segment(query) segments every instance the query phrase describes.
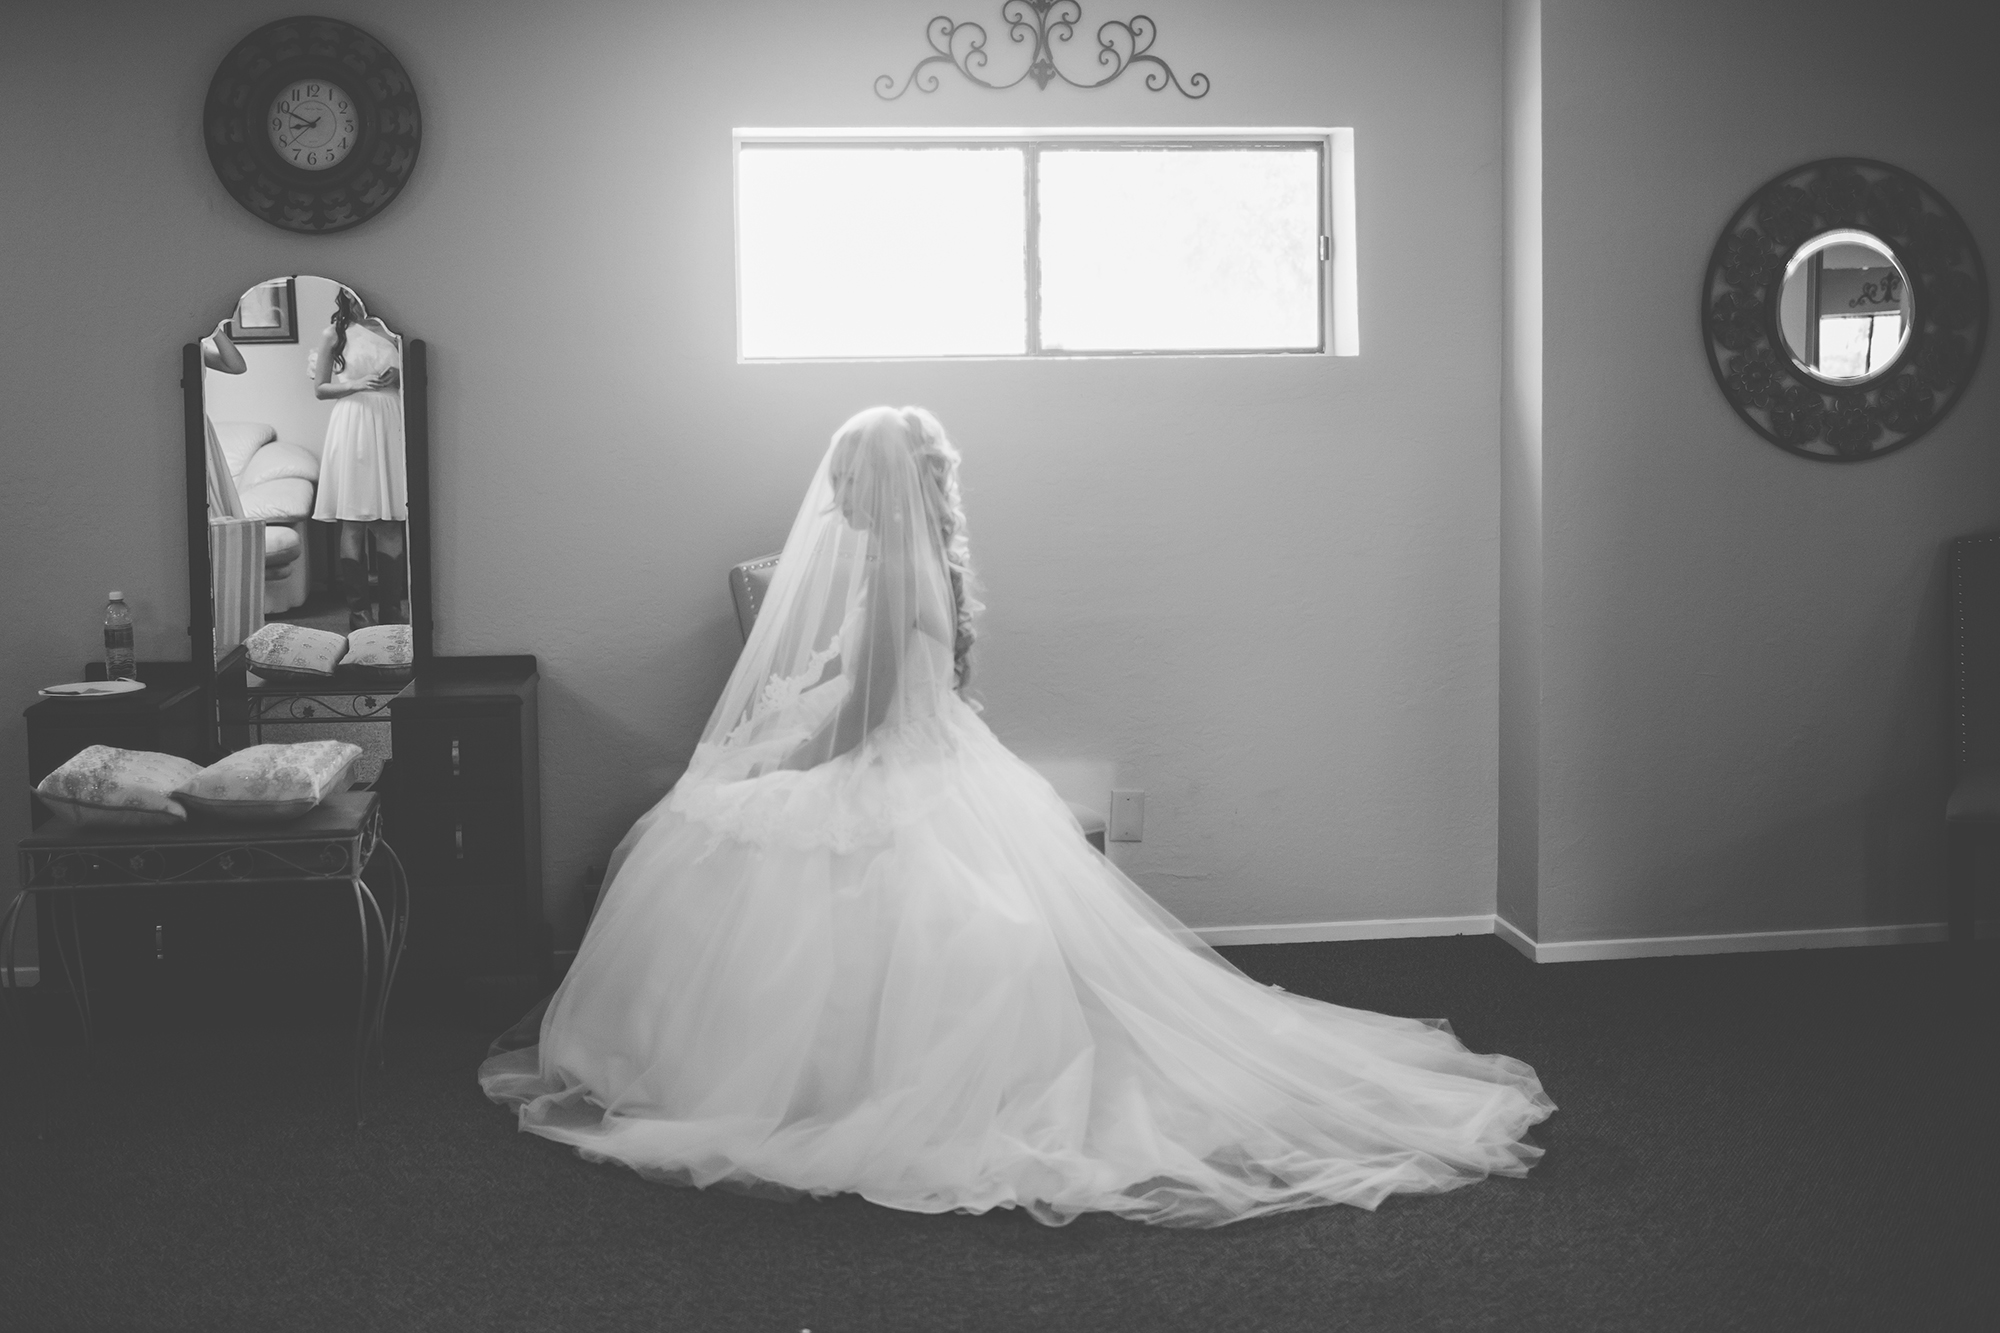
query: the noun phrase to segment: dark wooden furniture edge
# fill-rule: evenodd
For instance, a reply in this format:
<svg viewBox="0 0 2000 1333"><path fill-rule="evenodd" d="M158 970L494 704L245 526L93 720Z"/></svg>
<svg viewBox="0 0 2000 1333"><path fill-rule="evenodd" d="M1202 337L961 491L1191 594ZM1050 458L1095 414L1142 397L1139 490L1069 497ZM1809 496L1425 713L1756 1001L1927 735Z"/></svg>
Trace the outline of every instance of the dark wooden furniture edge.
<svg viewBox="0 0 2000 1333"><path fill-rule="evenodd" d="M406 344L403 358L406 488L408 503L406 567L408 575L414 661L420 665L431 659L434 648L431 564L431 495L428 462L428 346L423 339L409 339Z"/></svg>

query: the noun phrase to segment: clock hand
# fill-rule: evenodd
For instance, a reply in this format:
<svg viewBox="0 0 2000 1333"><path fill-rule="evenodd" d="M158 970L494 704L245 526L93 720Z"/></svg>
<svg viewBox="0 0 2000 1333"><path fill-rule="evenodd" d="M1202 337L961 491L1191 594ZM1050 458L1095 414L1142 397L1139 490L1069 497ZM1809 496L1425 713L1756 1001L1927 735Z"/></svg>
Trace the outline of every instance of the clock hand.
<svg viewBox="0 0 2000 1333"><path fill-rule="evenodd" d="M317 127L323 117L307 122L303 122L289 140L283 140L281 146L288 147L296 143L306 133Z"/></svg>

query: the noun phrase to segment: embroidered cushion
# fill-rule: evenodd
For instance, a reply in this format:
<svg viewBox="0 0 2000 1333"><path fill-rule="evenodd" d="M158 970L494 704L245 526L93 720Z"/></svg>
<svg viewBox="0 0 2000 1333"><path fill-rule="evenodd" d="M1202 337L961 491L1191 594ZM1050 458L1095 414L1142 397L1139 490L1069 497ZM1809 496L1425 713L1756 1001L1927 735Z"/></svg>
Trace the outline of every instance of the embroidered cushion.
<svg viewBox="0 0 2000 1333"><path fill-rule="evenodd" d="M192 774L179 789L179 799L199 818L255 822L281 822L305 816L325 797L346 790L362 748L349 742L327 740L288 744L267 744L248 747Z"/></svg>
<svg viewBox="0 0 2000 1333"><path fill-rule="evenodd" d="M355 629L347 637L347 651L339 665L344 669L366 678L381 679L402 679L411 673L414 661L412 627L406 624L386 624Z"/></svg>
<svg viewBox="0 0 2000 1333"><path fill-rule="evenodd" d="M177 825L185 821L188 812L175 796L179 788L200 770L200 765L178 756L95 745L83 750L41 780L34 792L52 810L83 825L140 827Z"/></svg>
<svg viewBox="0 0 2000 1333"><path fill-rule="evenodd" d="M320 682L332 677L346 646L346 638L340 634L274 621L266 624L244 641L251 669L261 676L274 680Z"/></svg>

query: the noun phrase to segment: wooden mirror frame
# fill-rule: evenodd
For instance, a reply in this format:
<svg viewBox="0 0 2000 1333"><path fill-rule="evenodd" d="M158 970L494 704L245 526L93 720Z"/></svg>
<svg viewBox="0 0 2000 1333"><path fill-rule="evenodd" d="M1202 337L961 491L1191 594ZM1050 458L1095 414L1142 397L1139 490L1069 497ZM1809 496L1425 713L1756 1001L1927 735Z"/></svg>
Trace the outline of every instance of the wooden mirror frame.
<svg viewBox="0 0 2000 1333"><path fill-rule="evenodd" d="M183 344L181 386L183 391L191 654L198 678L209 684L241 666L245 654L240 644L218 662L214 651L212 586L207 499L207 451L204 413L202 352L199 341ZM401 371L405 438L405 463L408 509L406 538L414 669L420 675L433 656L428 428L427 344L421 340L405 339Z"/></svg>
<svg viewBox="0 0 2000 1333"><path fill-rule="evenodd" d="M1891 165L1863 158L1829 158L1794 167L1763 184L1735 211L1719 236L1702 282L1701 323L1710 367L1723 393L1739 416L1766 440L1802 457L1836 463L1878 458L1914 441L1946 416L1974 374L1986 338L1988 296L1985 269L1970 232L1950 204L1918 177ZM1895 255L1911 284L1915 322L1900 353L1881 373L1861 382L1838 385L1800 370L1785 347L1778 323L1785 263L1807 239L1835 229L1853 229L1874 235Z"/></svg>

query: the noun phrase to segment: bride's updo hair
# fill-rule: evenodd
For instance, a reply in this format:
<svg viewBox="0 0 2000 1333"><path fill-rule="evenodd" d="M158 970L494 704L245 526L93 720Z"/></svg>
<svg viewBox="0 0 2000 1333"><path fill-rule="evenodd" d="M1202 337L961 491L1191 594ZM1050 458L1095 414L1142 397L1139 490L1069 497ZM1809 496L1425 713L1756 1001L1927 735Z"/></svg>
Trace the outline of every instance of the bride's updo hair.
<svg viewBox="0 0 2000 1333"><path fill-rule="evenodd" d="M984 607L971 593L973 581L963 503L958 478L960 455L933 414L921 407L909 406L900 411L926 487L926 503L936 523L951 585L955 608L954 659L955 683L962 689L970 680L970 651L975 639L973 617Z"/></svg>
<svg viewBox="0 0 2000 1333"><path fill-rule="evenodd" d="M958 479L960 456L933 415L923 407L882 407L868 408L849 419L836 434L828 462L829 477L839 477L832 508L844 508L844 487L855 486L866 497L878 489L867 480L877 451L906 449L915 466L925 518L937 532L954 604L953 652L955 685L962 689L970 679L970 653L975 637L972 621L983 606L971 592L973 581L963 504ZM869 501L861 501L861 522L900 521L901 514L869 515Z"/></svg>

